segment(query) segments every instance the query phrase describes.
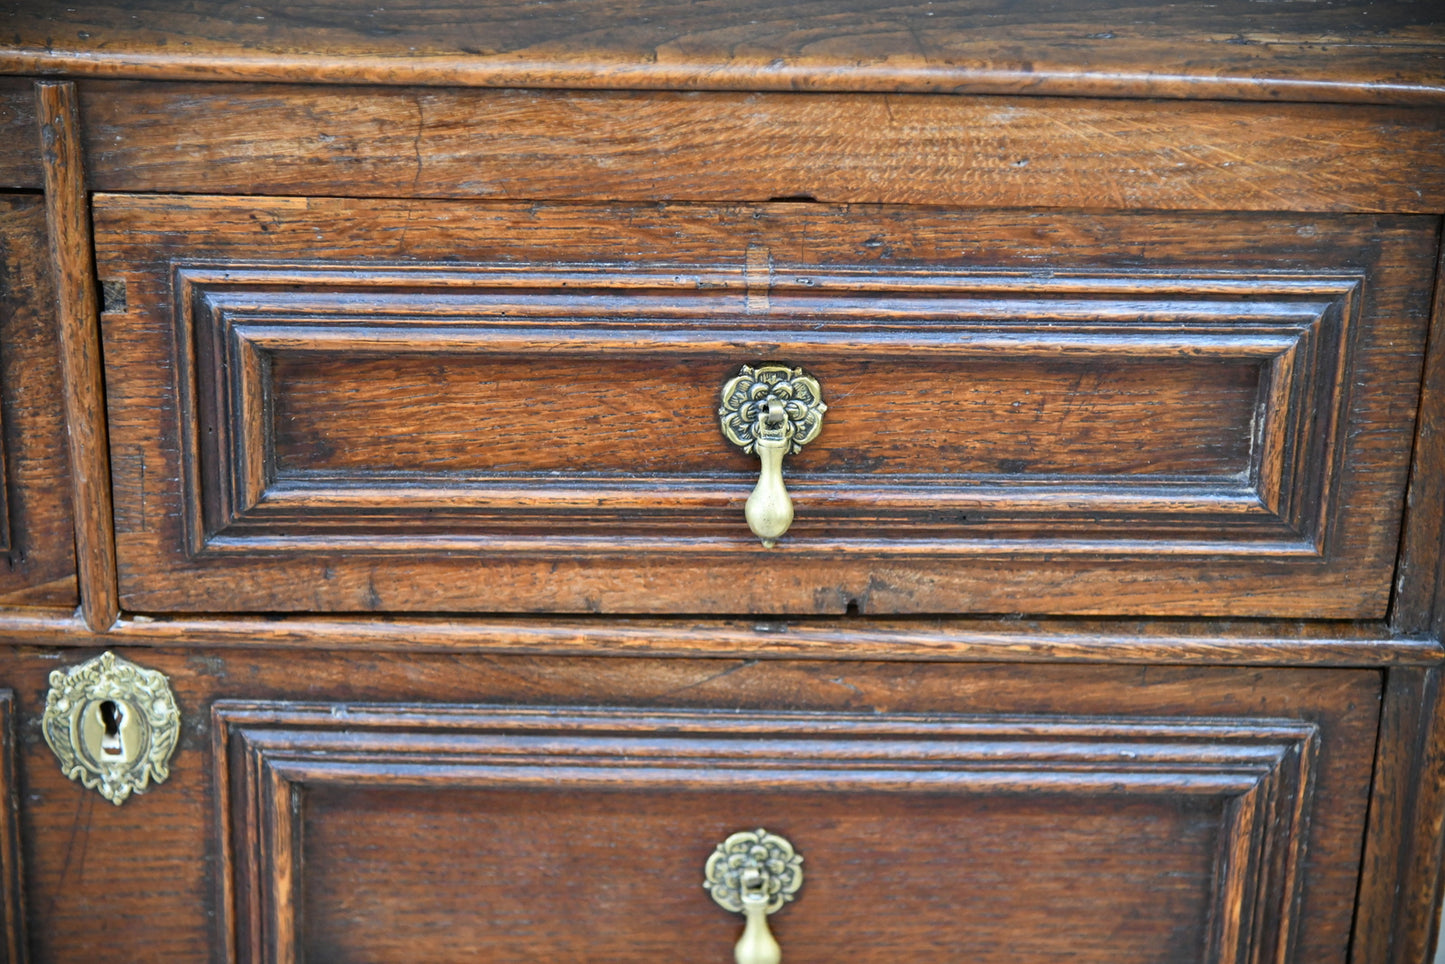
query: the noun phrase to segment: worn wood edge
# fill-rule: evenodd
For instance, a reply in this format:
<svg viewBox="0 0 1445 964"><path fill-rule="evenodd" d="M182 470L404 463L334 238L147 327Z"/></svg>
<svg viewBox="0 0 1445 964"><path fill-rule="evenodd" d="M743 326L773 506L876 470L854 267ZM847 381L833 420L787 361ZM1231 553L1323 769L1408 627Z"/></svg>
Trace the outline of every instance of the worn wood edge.
<svg viewBox="0 0 1445 964"><path fill-rule="evenodd" d="M1426 414L1433 416L1427 436L1428 447L1422 451L1422 443L1417 443L1417 451L1422 459L1427 459L1423 485L1427 491L1420 498L1428 517L1434 521L1436 528L1426 532L1435 538L1425 546L1427 564L1422 567L1427 573L1433 568L1433 594L1427 604L1422 592L1415 613L1417 623L1435 638L1445 640L1445 243L1441 243L1441 263L1436 274L1431 333L1438 335L1441 357L1427 356L1427 366L1422 385L1421 425L1425 424ZM1441 241L1445 242L1445 220L1442 220Z"/></svg>
<svg viewBox="0 0 1445 964"><path fill-rule="evenodd" d="M60 336L62 380L65 386L66 420L71 470L81 608L88 627L101 632L115 622L119 609L97 287L79 124L78 98L73 83L38 81L35 89L45 185L46 214L57 293L57 322Z"/></svg>
<svg viewBox="0 0 1445 964"><path fill-rule="evenodd" d="M1430 631L1434 620L1443 616L1435 613L1437 603L1442 602L1441 581L1445 579L1445 282L1445 251L1441 252L1436 272L1412 460L1391 611L1390 624L1397 632L1416 633Z"/></svg>
<svg viewBox="0 0 1445 964"><path fill-rule="evenodd" d="M1285 862L1290 897L1284 913L1284 921L1276 935L1277 954L1281 960L1292 960L1297 952L1299 923L1303 915L1305 888L1305 876L1302 865L1307 854L1306 842L1314 828L1312 819L1313 795L1311 790L1310 798L1296 797L1294 811L1284 815L1297 829L1293 837L1295 844L1290 853L1273 857ZM1319 764L1322 738L1317 726L1301 744L1295 762L1299 785L1314 788L1319 778Z"/></svg>
<svg viewBox="0 0 1445 964"><path fill-rule="evenodd" d="M17 964L29 960L26 927L23 864L20 831L20 796L16 758L16 737L14 715L14 697L11 689L0 690L0 807L4 808L0 821L0 889L3 893L3 904L0 908L2 917L5 960Z"/></svg>
<svg viewBox="0 0 1445 964"><path fill-rule="evenodd" d="M5 426L3 409L4 405L0 403L0 483L5 487L0 492L0 553L13 558L16 550L14 524L11 518L15 509L9 494L12 461L6 459L6 447L4 437Z"/></svg>
<svg viewBox="0 0 1445 964"><path fill-rule="evenodd" d="M1442 832L1445 828L1445 718L1440 713L1440 668L1397 667L1387 671L1364 857L1350 960L1364 962L1423 964L1432 949L1438 919L1441 878Z"/></svg>
<svg viewBox="0 0 1445 964"><path fill-rule="evenodd" d="M1241 100L1398 105L1445 105L1445 83L1409 82L1366 76L1340 79L1081 70L1064 66L1032 70L970 66L904 66L765 64L720 65L715 62L655 64L601 59L585 62L566 59L484 59L449 56L394 57L263 54L248 56L192 55L135 51L105 52L18 47L0 52L0 73L82 78L581 89L650 90L815 91L854 93L917 93L1103 97L1133 99Z"/></svg>
<svg viewBox="0 0 1445 964"><path fill-rule="evenodd" d="M627 657L933 661L1154 663L1364 668L1435 665L1445 661L1445 645L1430 638L1393 636L1382 623L1320 623L1241 621L1231 624L1054 619L1024 621L1008 619L904 620L843 619L747 620L652 618L429 618L194 615L173 617L124 614L104 633L93 632L78 615L52 610L12 610L0 614L0 644L80 648L111 646L216 648Z"/></svg>
<svg viewBox="0 0 1445 964"><path fill-rule="evenodd" d="M1413 803L1408 790L1411 759L1418 747L1414 736L1420 724L1418 698L1428 673L1412 668L1389 672L1384 681L1373 775L1366 818L1366 831L1349 957L1351 961L1387 964L1396 891L1404 860L1399 833L1405 823Z"/></svg>
<svg viewBox="0 0 1445 964"><path fill-rule="evenodd" d="M254 788L256 775L239 771L253 762L242 747L233 746L231 722L221 710L224 700L213 701L210 711L212 742L212 771L215 789L212 796L216 833L213 851L218 862L215 884L217 899L216 944L224 950L222 961L259 960L259 951L254 945L260 934L259 911L250 913L254 908L241 906L236 902L251 895L235 889L235 880L241 875L249 876L259 872L254 868L255 855L246 851L241 842L254 838L258 824L258 804L254 797L239 801L232 801L232 783L244 794Z"/></svg>
<svg viewBox="0 0 1445 964"><path fill-rule="evenodd" d="M293 964L301 958L299 942L303 930L301 918L302 856L300 783L262 756L253 763L260 775L259 797L261 801L260 830L256 850L264 869L259 896L262 912L262 952L266 961L276 964Z"/></svg>

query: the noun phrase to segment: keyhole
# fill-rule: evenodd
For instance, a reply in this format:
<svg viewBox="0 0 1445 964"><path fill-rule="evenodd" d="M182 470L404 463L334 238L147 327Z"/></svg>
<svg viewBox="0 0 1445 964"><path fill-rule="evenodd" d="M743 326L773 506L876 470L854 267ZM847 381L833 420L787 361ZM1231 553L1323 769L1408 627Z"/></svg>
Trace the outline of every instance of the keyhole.
<svg viewBox="0 0 1445 964"><path fill-rule="evenodd" d="M125 710L121 705L111 699L100 702L99 711L104 730L104 734L101 740L101 749L104 754L115 756L124 756L124 748L120 730L125 717Z"/></svg>

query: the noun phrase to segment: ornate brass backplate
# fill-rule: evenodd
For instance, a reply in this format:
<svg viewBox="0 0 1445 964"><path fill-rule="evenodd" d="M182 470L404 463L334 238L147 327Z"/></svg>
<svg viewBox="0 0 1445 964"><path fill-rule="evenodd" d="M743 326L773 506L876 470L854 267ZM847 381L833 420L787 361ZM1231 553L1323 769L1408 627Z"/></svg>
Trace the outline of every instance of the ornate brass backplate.
<svg viewBox="0 0 1445 964"><path fill-rule="evenodd" d="M64 774L119 806L134 793L144 792L152 782L161 783L169 776L169 761L177 743L181 718L165 675L142 667L107 652L71 669L52 671L43 720L44 738L59 759Z"/></svg>
<svg viewBox="0 0 1445 964"><path fill-rule="evenodd" d="M746 453L759 455L761 463L760 477L746 504L744 513L751 529L769 549L788 530L793 518L793 506L782 480L782 461L785 454L795 454L820 433L825 411L819 382L799 368L778 365L744 366L722 389L719 413L723 434Z"/></svg>
<svg viewBox="0 0 1445 964"><path fill-rule="evenodd" d="M759 439L773 437L787 440L789 453L796 454L821 431L823 414L828 408L822 401L821 388L816 379L804 373L802 369L779 365L762 365L755 368L744 364L736 376L726 383L722 391L722 404L719 411L723 433L745 452L752 454ZM775 406L786 419L773 418L770 426L766 419Z"/></svg>
<svg viewBox="0 0 1445 964"><path fill-rule="evenodd" d="M732 834L717 847L706 863L704 886L719 905L732 912L745 914L745 929L735 948L734 955L737 964L780 964L781 949L768 928L766 917L794 898L802 884L802 858L787 839L760 828Z"/></svg>

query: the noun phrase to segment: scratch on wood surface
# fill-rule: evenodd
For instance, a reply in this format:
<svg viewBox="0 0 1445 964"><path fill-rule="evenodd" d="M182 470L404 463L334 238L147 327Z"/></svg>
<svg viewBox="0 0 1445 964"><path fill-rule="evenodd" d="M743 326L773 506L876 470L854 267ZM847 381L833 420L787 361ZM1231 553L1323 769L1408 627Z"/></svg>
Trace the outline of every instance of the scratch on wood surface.
<svg viewBox="0 0 1445 964"><path fill-rule="evenodd" d="M722 679L742 670L755 666L761 661L757 659L747 659L725 669L708 675L701 679L659 693L653 698L660 698L674 695L704 686Z"/></svg>
<svg viewBox="0 0 1445 964"><path fill-rule="evenodd" d="M73 868L74 877L77 882L83 878L85 861L95 795L82 789L78 794L74 816L72 820L65 850L65 858L51 902L52 910L68 892L67 883L71 878Z"/></svg>

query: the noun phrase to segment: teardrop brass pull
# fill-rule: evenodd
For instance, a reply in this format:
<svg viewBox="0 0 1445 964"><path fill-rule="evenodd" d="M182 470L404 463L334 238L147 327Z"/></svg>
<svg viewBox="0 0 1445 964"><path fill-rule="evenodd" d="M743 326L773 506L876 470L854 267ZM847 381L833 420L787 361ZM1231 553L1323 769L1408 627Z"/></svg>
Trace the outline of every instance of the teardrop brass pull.
<svg viewBox="0 0 1445 964"><path fill-rule="evenodd" d="M825 406L818 381L800 369L779 365L743 366L738 374L723 387L719 412L723 434L746 453L757 454L761 461L760 477L745 506L745 516L753 533L759 537L764 547L772 548L793 522L793 505L782 478L783 456L796 453L820 433Z"/></svg>
<svg viewBox="0 0 1445 964"><path fill-rule="evenodd" d="M706 863L704 886L719 905L732 912L744 914L746 919L744 930L734 949L735 964L781 964L781 949L768 927L767 917L792 900L802 885L802 858L785 838L761 829L734 833L718 846Z"/></svg>

